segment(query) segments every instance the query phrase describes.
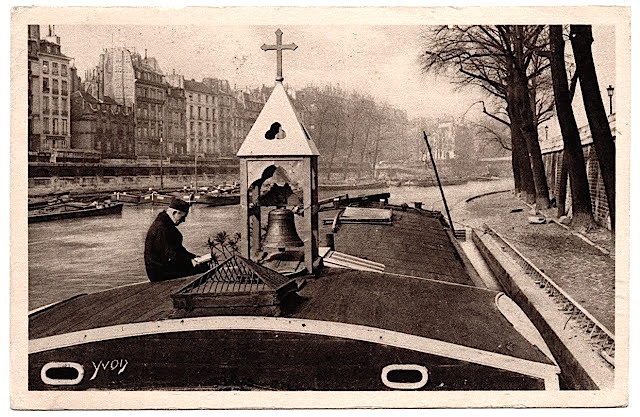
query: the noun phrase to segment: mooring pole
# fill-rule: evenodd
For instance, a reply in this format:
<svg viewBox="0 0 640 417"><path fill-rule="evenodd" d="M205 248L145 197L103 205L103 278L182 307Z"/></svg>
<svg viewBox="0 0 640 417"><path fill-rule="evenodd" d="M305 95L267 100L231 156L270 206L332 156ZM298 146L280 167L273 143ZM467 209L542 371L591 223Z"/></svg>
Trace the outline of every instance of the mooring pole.
<svg viewBox="0 0 640 417"><path fill-rule="evenodd" d="M455 233L455 229L453 223L448 206L446 200L445 196L439 177L436 165L426 133L423 130L424 139L426 143L434 170L437 182L439 187L443 202L449 222L452 232Z"/></svg>

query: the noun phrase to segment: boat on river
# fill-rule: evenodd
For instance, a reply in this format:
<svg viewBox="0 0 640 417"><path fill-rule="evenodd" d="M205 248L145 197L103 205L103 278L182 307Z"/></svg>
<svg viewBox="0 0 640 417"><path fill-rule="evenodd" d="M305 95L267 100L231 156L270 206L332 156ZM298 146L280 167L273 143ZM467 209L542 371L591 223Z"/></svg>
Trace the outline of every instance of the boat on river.
<svg viewBox="0 0 640 417"><path fill-rule="evenodd" d="M137 205L141 203L142 195L137 193L129 192L123 191L125 192L113 192L110 197L112 201L120 202L131 205Z"/></svg>
<svg viewBox="0 0 640 417"><path fill-rule="evenodd" d="M30 210L28 214L28 224L33 223L74 218L80 218L96 216L101 216L118 214L122 213L123 203L97 202L88 204L79 202L70 201L62 203Z"/></svg>
<svg viewBox="0 0 640 417"><path fill-rule="evenodd" d="M210 192L205 192L203 193L199 193L188 196L191 199L187 201L189 201L193 204L204 204L210 206L217 206L236 205L240 203L240 193L227 193L229 194Z"/></svg>
<svg viewBox="0 0 640 417"><path fill-rule="evenodd" d="M168 193L164 193L156 191L151 191L151 192L141 195L139 201L140 204L158 204L165 205L163 204L169 205L174 197L174 196Z"/></svg>
<svg viewBox="0 0 640 417"><path fill-rule="evenodd" d="M28 319L28 389L34 391L139 390L229 390L348 391L558 390L560 370L546 344L526 315L505 293L487 287L458 244L452 221L446 221L441 213L403 204L391 205L385 193L370 196L318 199L318 149L302 124L279 76L273 91L237 153L240 166L240 233L232 238L222 233L209 240L211 267L205 274L159 282L149 282L142 276L139 283L81 295L30 312ZM290 204L288 190L299 189L301 204Z"/></svg>
<svg viewBox="0 0 640 417"><path fill-rule="evenodd" d="M239 188L236 184L224 185L209 187L201 187L196 190L186 188L172 193L172 196L182 199L193 204L202 204L210 206L219 206L236 205L240 203L240 193Z"/></svg>
<svg viewBox="0 0 640 417"><path fill-rule="evenodd" d="M341 182L323 183L319 184L319 191L338 191L361 190L367 190L372 189L385 188L389 185L384 181L378 180L365 180L357 181L354 179Z"/></svg>
<svg viewBox="0 0 640 417"><path fill-rule="evenodd" d="M320 234L333 233L333 247L320 249L323 266L315 276L298 271L295 258L276 257L263 266L237 255L203 275L156 283L145 282L78 296L32 312L29 316L29 390L158 389L395 390L557 389L559 369L540 335L520 310L504 293L488 289L472 268L439 212L386 204L384 197L352 199L347 207L328 201L320 209ZM244 269L244 278L233 278L232 272Z"/></svg>
<svg viewBox="0 0 640 417"><path fill-rule="evenodd" d="M63 192L52 195L36 197L28 197L28 210L40 209L54 206L62 204L71 201L70 192Z"/></svg>

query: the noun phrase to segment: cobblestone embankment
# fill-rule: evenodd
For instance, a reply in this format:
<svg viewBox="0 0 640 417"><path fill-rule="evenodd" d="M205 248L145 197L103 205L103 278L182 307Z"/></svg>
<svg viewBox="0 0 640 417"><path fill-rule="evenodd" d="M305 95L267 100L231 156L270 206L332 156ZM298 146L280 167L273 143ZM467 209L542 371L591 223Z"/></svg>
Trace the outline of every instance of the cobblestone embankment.
<svg viewBox="0 0 640 417"><path fill-rule="evenodd" d="M504 289L523 309L544 337L561 369L561 386L565 389L608 389L615 385L615 284L614 239L611 232L600 229L589 232L587 236L576 233L569 228L553 221L552 213L540 224L529 223L535 212L510 192L506 191L474 197L455 207L454 214L455 221L473 230L472 237L483 257Z"/></svg>
<svg viewBox="0 0 640 417"><path fill-rule="evenodd" d="M552 222L541 224L530 224L527 218L531 215L529 207L510 192L502 192L475 198L456 207L454 219L457 223L472 227L481 235L484 223L502 236L548 276L608 329L615 332L615 264L613 256L605 253L570 231ZM589 233L586 237L611 254L614 254L614 240L609 231L598 230Z"/></svg>

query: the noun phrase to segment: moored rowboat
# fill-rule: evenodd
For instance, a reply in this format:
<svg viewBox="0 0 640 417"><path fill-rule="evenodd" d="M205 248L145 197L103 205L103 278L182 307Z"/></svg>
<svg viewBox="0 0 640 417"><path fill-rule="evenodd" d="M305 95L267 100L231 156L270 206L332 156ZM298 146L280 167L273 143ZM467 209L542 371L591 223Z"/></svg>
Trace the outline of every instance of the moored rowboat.
<svg viewBox="0 0 640 417"><path fill-rule="evenodd" d="M28 216L28 223L33 223L74 218L78 218L116 214L120 214L122 211L123 203L106 203L91 205L86 205L75 203L69 203L60 205L47 209L31 210Z"/></svg>

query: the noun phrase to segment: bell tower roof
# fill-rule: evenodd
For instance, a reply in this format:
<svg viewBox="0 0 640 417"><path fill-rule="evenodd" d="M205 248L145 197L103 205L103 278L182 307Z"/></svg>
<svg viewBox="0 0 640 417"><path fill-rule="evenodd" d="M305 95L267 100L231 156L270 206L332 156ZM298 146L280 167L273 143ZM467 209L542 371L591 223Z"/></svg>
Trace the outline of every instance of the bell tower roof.
<svg viewBox="0 0 640 417"><path fill-rule="evenodd" d="M277 81L274 89L239 150L237 154L238 157L287 156L319 156L318 151L308 132L300 121L288 95L281 82Z"/></svg>

